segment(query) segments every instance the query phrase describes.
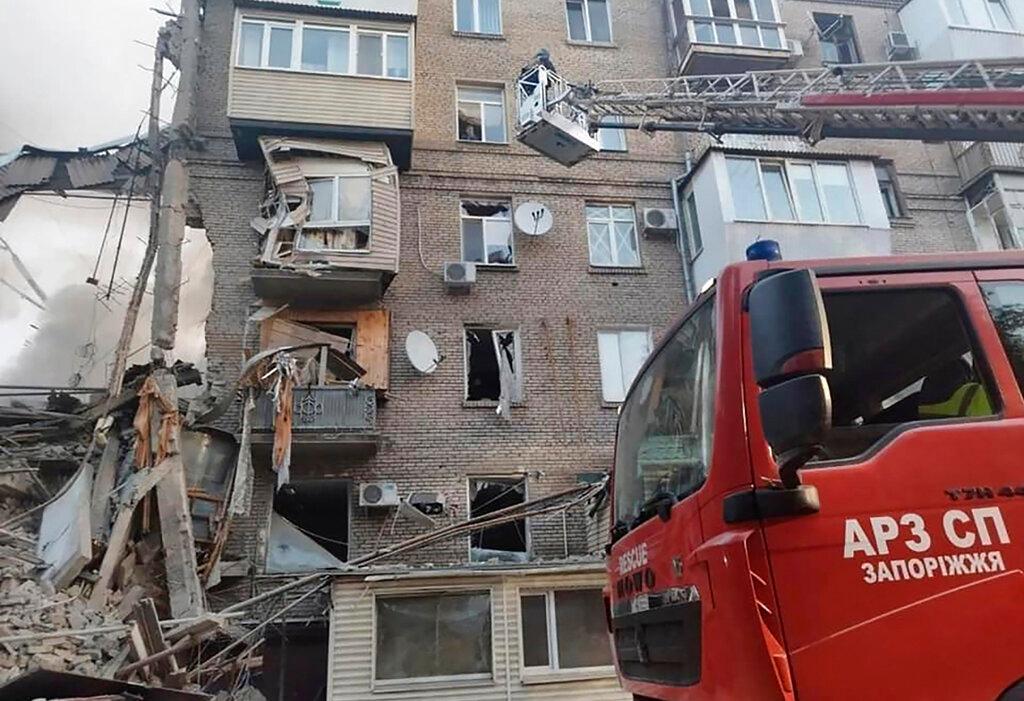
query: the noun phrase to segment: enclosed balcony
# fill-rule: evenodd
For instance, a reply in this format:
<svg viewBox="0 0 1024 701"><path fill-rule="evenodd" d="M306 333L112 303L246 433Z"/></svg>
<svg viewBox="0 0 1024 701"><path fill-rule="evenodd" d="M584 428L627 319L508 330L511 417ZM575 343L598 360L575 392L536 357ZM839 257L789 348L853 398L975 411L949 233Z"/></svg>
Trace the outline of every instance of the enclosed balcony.
<svg viewBox="0 0 1024 701"><path fill-rule="evenodd" d="M380 438L376 424L377 396L373 389L338 386L295 387L293 397L292 432L292 455L298 458L314 457L318 454L355 457L373 455L377 450ZM268 450L273 443L275 410L272 397L264 394L257 403L253 423L252 443Z"/></svg>
<svg viewBox="0 0 1024 701"><path fill-rule="evenodd" d="M959 174L964 185L969 186L994 171L1024 173L1024 145L1017 143L989 142L973 142L952 145Z"/></svg>
<svg viewBox="0 0 1024 701"><path fill-rule="evenodd" d="M387 145L381 142L358 142L278 137L259 137L272 182L260 217L253 219L253 227L259 231L261 252L251 271L254 293L263 300L299 307L355 307L379 301L398 270L399 232L399 179Z"/></svg>
<svg viewBox="0 0 1024 701"><path fill-rule="evenodd" d="M380 141L387 143L401 169L409 166L413 128L413 28L416 12L416 0L385 3L372 0L339 0L330 4L307 0L291 0L286 4L261 0L246 0L237 11L231 53L226 110L241 158L259 157L257 138L261 135L303 136Z"/></svg>
<svg viewBox="0 0 1024 701"><path fill-rule="evenodd" d="M791 59L791 53L775 0L667 0L671 40L677 72L682 75L733 73L781 68Z"/></svg>
<svg viewBox="0 0 1024 701"><path fill-rule="evenodd" d="M1010 57L1024 55L1024 0L909 0L898 11L900 22L910 44L917 49L918 59L928 61L948 61Z"/></svg>

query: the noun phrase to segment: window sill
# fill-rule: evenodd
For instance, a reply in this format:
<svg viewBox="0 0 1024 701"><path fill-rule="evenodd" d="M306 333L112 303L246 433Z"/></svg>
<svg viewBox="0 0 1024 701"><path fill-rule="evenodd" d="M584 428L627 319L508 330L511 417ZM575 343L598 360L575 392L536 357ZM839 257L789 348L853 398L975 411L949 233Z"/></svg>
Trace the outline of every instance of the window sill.
<svg viewBox="0 0 1024 701"><path fill-rule="evenodd" d="M617 412L619 411L624 401L618 401L614 402L605 400L602 400L601 407L603 409L614 410Z"/></svg>
<svg viewBox="0 0 1024 701"><path fill-rule="evenodd" d="M614 266L600 266L590 265L588 273L598 275L647 275L646 269L642 266L636 267Z"/></svg>
<svg viewBox="0 0 1024 701"><path fill-rule="evenodd" d="M615 677L614 666L607 667L572 670L537 671L523 670L520 675L521 683L525 685L580 681Z"/></svg>
<svg viewBox="0 0 1024 701"><path fill-rule="evenodd" d="M618 44L614 42L599 42L575 40L571 39L566 39L566 43L571 46L575 46L591 48L608 49L616 49L620 48Z"/></svg>
<svg viewBox="0 0 1024 701"><path fill-rule="evenodd" d="M470 32L468 31L452 30L452 36L463 38L478 39L497 41L505 41L506 37L502 34L496 34L481 32Z"/></svg>
<svg viewBox="0 0 1024 701"><path fill-rule="evenodd" d="M812 222L781 220L761 220L736 218L730 223L742 223L764 225L797 226L822 227L848 227L867 229L871 227L867 224L859 222L855 223L851 222Z"/></svg>
<svg viewBox="0 0 1024 701"><path fill-rule="evenodd" d="M478 272L518 272L520 267L516 264L507 265L483 263L472 261L462 261L469 263L474 263Z"/></svg>
<svg viewBox="0 0 1024 701"><path fill-rule="evenodd" d="M372 693L406 692L411 691L440 690L456 687L460 688L467 687L479 687L483 686L490 687L495 683L492 673L460 677L423 678L406 680L396 680L372 681Z"/></svg>
<svg viewBox="0 0 1024 701"><path fill-rule="evenodd" d="M890 226L894 229L909 229L915 227L915 223L912 217L905 216L890 218Z"/></svg>
<svg viewBox="0 0 1024 701"><path fill-rule="evenodd" d="M461 145L468 145L474 147L492 147L496 150L507 150L511 143L507 141L498 142L482 141L478 141L463 139L456 139L457 143Z"/></svg>
<svg viewBox="0 0 1024 701"><path fill-rule="evenodd" d="M494 409L499 406L499 402L492 400L481 400L477 401L463 399L462 404L463 408L480 409ZM522 408L526 406L525 400L518 400L511 403L512 408Z"/></svg>
<svg viewBox="0 0 1024 701"><path fill-rule="evenodd" d="M374 75L354 73L342 73L321 71L305 70L301 69L267 66L248 66L235 64L234 69L239 70L264 71L262 72L323 76L335 78L342 78L382 80L411 83L412 77L403 77L379 75Z"/></svg>

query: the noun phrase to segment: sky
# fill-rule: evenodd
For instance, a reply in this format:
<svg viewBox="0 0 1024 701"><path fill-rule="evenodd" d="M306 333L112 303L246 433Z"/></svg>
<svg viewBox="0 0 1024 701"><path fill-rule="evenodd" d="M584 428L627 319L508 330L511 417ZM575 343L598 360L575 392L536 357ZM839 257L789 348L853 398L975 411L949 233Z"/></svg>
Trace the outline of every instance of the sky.
<svg viewBox="0 0 1024 701"><path fill-rule="evenodd" d="M45 311L39 309L5 286L0 286L0 383L102 386L121 327L125 306L144 251L148 224L147 204L135 201L126 216L122 200L111 217L111 201L24 195L7 219L0 224L0 235L19 255L48 298ZM154 42L158 28L167 20L149 8L177 8L177 0L0 0L0 154L27 143L55 149L87 146L134 134L148 105ZM203 231L187 230L177 356L201 363L204 350L203 326L212 287L211 252ZM148 293L133 341L130 363L147 363L151 297ZM30 288L17 271L8 254L0 250L0 279L29 294ZM162 113L170 115L173 91L167 90ZM85 283L93 273L102 282L98 287Z"/></svg>

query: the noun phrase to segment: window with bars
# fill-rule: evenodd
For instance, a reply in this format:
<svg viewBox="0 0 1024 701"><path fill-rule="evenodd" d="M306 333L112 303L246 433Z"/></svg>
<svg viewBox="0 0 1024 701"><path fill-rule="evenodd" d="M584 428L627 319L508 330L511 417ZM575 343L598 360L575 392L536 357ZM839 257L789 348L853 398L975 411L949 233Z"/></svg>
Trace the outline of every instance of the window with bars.
<svg viewBox="0 0 1024 701"><path fill-rule="evenodd" d="M566 8L569 38L573 41L597 43L608 43L612 42L611 20L609 0L566 0Z"/></svg>
<svg viewBox="0 0 1024 701"><path fill-rule="evenodd" d="M617 329L598 332L598 347L602 385L602 397L605 402L616 403L624 401L627 392L637 374L651 352L651 337L649 329Z"/></svg>
<svg viewBox="0 0 1024 701"><path fill-rule="evenodd" d="M348 26L320 25L303 21L287 22L242 18L240 27L236 61L238 66L256 68L270 68L344 75L360 75L408 79L410 75L410 38L406 33L371 30L354 25Z"/></svg>
<svg viewBox="0 0 1024 701"><path fill-rule="evenodd" d="M461 32L494 35L502 34L501 15L501 0L455 0L455 30Z"/></svg>
<svg viewBox="0 0 1024 701"><path fill-rule="evenodd" d="M591 265L599 267L613 267L636 268L641 266L634 208L630 205L587 203L586 210L588 241Z"/></svg>
<svg viewBox="0 0 1024 701"><path fill-rule="evenodd" d="M507 201L475 200L463 200L460 204L460 210L462 245L462 260L487 265L510 266L515 264L514 255L513 232L511 216L511 204Z"/></svg>
<svg viewBox="0 0 1024 701"><path fill-rule="evenodd" d="M671 6L675 24L679 27L684 19L691 42L743 46L774 49L783 49L784 37L778 22L778 11L774 0L674 0Z"/></svg>
<svg viewBox="0 0 1024 701"><path fill-rule="evenodd" d="M504 91L502 87L468 86L457 86L457 134L460 141L491 143L507 143Z"/></svg>
<svg viewBox="0 0 1024 701"><path fill-rule="evenodd" d="M726 157L726 164L732 191L735 216L737 220L818 223L861 224L861 217L848 164L833 162L795 161L740 157Z"/></svg>
<svg viewBox="0 0 1024 701"><path fill-rule="evenodd" d="M588 669L612 671L611 647L607 632L603 598L599 589L566 589L531 592L526 590L520 594L520 605L522 636L522 664L526 674L551 671Z"/></svg>

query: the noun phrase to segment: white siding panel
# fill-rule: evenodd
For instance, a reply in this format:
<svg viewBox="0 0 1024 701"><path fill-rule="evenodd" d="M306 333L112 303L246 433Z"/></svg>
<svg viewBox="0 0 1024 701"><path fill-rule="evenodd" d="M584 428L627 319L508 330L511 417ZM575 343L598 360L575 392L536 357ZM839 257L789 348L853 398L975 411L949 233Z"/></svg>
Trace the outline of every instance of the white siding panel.
<svg viewBox="0 0 1024 701"><path fill-rule="evenodd" d="M339 578L332 587L331 644L328 697L330 701L367 701L384 698L396 701L417 701L428 698L456 701L503 701L510 698L519 701L626 701L630 696L622 691L614 677L580 681L525 684L520 682L519 655L518 598L520 589L566 588L575 586L600 587L606 582L602 571L591 571L577 574L509 573L492 577L470 576L434 577L415 580L369 582ZM470 686L448 686L382 691L372 689L373 623L374 595L485 590L491 590L492 626L493 680Z"/></svg>

